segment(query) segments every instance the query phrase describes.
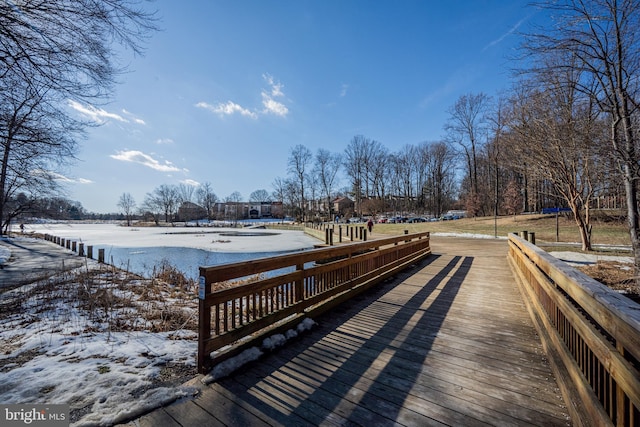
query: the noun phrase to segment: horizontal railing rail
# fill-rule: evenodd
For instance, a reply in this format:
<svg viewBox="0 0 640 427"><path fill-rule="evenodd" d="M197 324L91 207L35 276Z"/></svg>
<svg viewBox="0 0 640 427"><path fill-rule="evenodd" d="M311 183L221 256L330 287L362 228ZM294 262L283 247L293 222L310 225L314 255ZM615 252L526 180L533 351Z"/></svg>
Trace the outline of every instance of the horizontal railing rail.
<svg viewBox="0 0 640 427"><path fill-rule="evenodd" d="M425 232L324 248L212 267L200 267L199 300L198 370L202 373L208 372L215 361L220 361L231 356L261 337L299 321L304 317L315 315L347 299L416 262L430 254L429 233ZM216 284L235 281L241 283L224 289L216 290Z"/></svg>
<svg viewBox="0 0 640 427"><path fill-rule="evenodd" d="M509 257L518 275L531 313L538 328L573 419L578 425L640 426L640 305L605 286L512 233L509 237Z"/></svg>

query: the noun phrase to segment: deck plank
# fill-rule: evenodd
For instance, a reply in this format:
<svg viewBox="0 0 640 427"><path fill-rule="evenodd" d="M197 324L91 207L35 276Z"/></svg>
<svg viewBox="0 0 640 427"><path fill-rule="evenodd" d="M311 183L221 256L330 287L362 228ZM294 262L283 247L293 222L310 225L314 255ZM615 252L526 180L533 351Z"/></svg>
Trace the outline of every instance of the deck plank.
<svg viewBox="0 0 640 427"><path fill-rule="evenodd" d="M503 240L432 239L433 256L390 280L342 305L317 319L318 327L233 374L210 385L194 400L171 405L162 410L185 426L194 423L214 425L323 425L330 426L501 425L566 426L571 424L535 330L530 320L506 259L508 245Z"/></svg>

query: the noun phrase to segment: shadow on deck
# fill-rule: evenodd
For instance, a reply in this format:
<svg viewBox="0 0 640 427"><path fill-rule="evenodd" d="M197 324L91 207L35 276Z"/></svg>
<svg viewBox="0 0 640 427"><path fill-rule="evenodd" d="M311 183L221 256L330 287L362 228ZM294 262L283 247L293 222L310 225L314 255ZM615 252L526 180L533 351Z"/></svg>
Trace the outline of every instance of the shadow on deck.
<svg viewBox="0 0 640 427"><path fill-rule="evenodd" d="M375 426L398 425L414 426L437 425L571 425L537 335L525 308L506 259L507 245L505 241L432 238L433 255L405 272L317 319L318 327L229 377L204 387L196 398L178 402L150 413L135 421L135 425L222 425L243 426L266 425L356 425Z"/></svg>

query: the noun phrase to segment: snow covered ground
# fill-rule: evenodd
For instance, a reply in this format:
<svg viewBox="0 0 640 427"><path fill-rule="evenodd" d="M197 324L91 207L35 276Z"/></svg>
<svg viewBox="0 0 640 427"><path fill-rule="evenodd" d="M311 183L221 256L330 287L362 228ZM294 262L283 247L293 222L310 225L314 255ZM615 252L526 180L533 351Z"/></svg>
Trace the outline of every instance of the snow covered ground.
<svg viewBox="0 0 640 427"><path fill-rule="evenodd" d="M184 396L196 393L195 387L181 385L180 378L167 378L176 366L182 367L186 379L195 374L196 334L190 326L198 316L195 292L156 285L152 286L149 281L136 281L89 262L85 267L56 278L0 293L0 403L39 403L50 404L67 403L71 406L72 425L112 425ZM192 229L187 230L106 226L49 224L27 227L27 231L37 231L93 243L155 246L170 243L215 250L216 244L207 232L224 230ZM221 244L226 251L231 249L241 251L266 245L270 251L278 244L289 249L309 244L309 238L298 233L280 232L279 238L263 236L228 236L229 244ZM258 357L261 353L283 343L297 332L312 327L310 319L286 336L277 336L265 341L261 349L253 349L239 360L218 367L207 381L236 368L243 360ZM561 252L553 255L568 261L593 262L606 257ZM112 296L108 305L97 299L89 307L85 294ZM176 317L170 330L160 326L170 315ZM0 248L0 261L7 260L10 254ZM157 319L147 313L159 313ZM146 311L146 317L137 314ZM465 237L489 237L461 235Z"/></svg>

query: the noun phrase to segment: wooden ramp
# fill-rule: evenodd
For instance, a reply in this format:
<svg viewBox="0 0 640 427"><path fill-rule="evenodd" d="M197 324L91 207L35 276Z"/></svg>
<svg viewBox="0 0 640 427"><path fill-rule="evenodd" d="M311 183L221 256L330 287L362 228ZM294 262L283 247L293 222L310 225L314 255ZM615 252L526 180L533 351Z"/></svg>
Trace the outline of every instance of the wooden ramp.
<svg viewBox="0 0 640 427"><path fill-rule="evenodd" d="M203 392L194 399L177 402L146 415L134 422L141 426L177 425L188 426L317 426L321 425L362 426L494 425L515 426L563 426L572 425L554 379L507 262L507 243L503 241L432 237L433 256L391 281L318 319L316 328L227 378L203 387Z"/></svg>

